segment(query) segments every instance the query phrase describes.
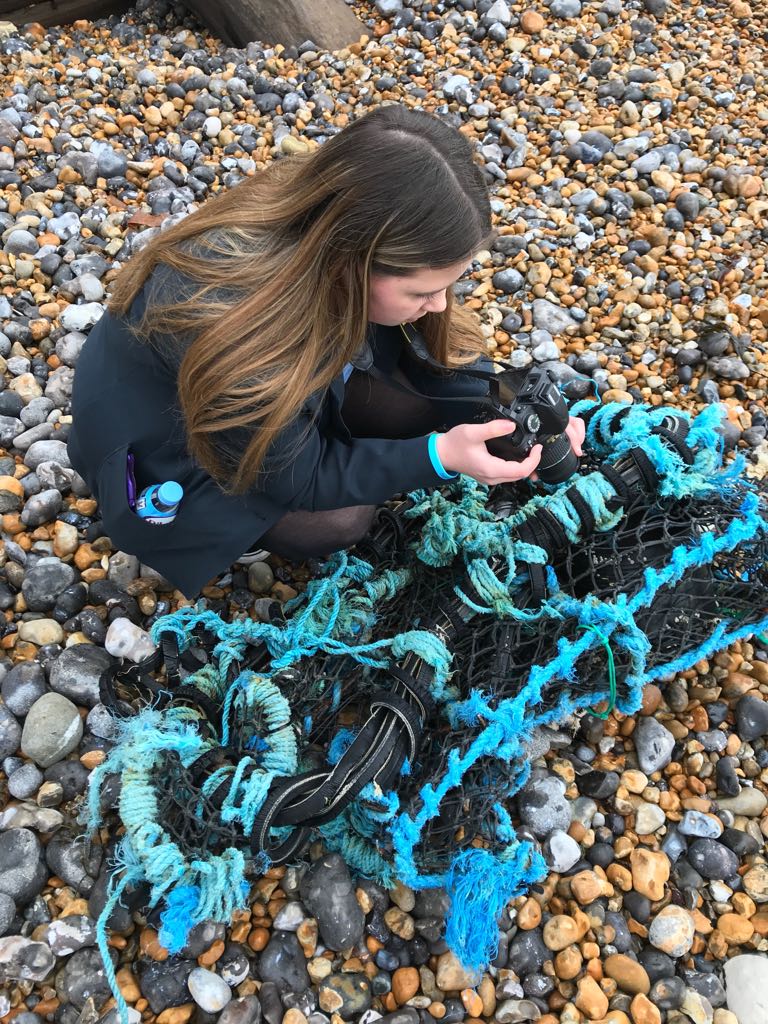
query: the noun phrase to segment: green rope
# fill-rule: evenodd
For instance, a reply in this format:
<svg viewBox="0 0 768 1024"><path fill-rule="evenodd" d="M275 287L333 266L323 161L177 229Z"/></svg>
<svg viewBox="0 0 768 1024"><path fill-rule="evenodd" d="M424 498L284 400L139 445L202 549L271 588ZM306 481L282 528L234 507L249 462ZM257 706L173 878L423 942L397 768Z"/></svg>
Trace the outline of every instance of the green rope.
<svg viewBox="0 0 768 1024"><path fill-rule="evenodd" d="M580 624L578 628L582 629L586 629L594 632L606 648L608 663L609 685L609 705L604 712L591 711L591 715L605 721L616 706L617 694L616 677L614 656L608 638L595 626L584 624Z"/></svg>

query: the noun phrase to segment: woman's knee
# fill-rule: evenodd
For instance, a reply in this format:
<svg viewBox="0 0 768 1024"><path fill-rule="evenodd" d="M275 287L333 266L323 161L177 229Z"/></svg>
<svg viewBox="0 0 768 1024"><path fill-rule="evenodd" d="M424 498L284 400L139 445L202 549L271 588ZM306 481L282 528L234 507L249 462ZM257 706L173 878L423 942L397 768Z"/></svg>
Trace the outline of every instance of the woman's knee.
<svg viewBox="0 0 768 1024"><path fill-rule="evenodd" d="M375 510L375 506L360 506L335 510L326 518L316 539L323 549L318 554L326 554L352 547L366 536L370 528ZM311 542L311 536L306 539Z"/></svg>
<svg viewBox="0 0 768 1024"><path fill-rule="evenodd" d="M350 547L362 540L370 530L375 511L375 506L359 506L338 510L342 514L339 519L337 536L340 542L333 550Z"/></svg>
<svg viewBox="0 0 768 1024"><path fill-rule="evenodd" d="M295 561L316 557L322 557L336 551L351 547L363 539L370 529L375 511L375 506L357 506L313 513L306 512L289 514L262 537L260 545L277 554Z"/></svg>

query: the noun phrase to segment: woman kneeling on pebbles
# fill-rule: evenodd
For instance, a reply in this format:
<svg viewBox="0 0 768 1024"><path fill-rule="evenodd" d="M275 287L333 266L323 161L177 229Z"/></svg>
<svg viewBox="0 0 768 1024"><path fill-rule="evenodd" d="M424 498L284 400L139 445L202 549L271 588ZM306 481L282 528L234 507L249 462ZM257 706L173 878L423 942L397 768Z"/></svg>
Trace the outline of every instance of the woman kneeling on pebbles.
<svg viewBox="0 0 768 1024"><path fill-rule="evenodd" d="M435 116L391 104L364 115L309 155L283 157L153 238L120 270L106 313L92 331L80 355L74 385L70 459L99 500L104 528L118 548L137 555L189 596L254 545L294 560L323 555L353 544L367 532L376 505L403 491L434 485L459 472L489 484L525 478L535 470L542 450L537 445L522 463L492 457L484 442L510 432L507 420L473 423L472 384L454 374L429 370L411 354L409 341L417 331L434 359L449 367L479 359L483 340L472 313L453 304L451 287L491 238L490 200L466 139ZM182 484L183 496L174 520L160 526L138 516L131 498L135 490L169 479ZM583 424L572 420L568 433L577 452L583 436ZM467 403L440 400L467 394Z"/></svg>

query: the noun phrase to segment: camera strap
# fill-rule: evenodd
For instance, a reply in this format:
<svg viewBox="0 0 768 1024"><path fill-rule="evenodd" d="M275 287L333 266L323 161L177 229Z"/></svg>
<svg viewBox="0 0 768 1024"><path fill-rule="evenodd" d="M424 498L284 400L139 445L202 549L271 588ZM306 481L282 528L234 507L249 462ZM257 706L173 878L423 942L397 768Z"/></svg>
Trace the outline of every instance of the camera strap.
<svg viewBox="0 0 768 1024"><path fill-rule="evenodd" d="M423 338L418 331L412 338L407 332L404 325L400 323L400 329L408 345L408 352L416 362L431 369L439 371L441 377L465 377L476 380L491 381L497 376L496 372L473 368L469 369L461 366L447 367L434 358L428 350ZM395 390L414 396L429 402L464 404L478 401L478 395L470 393L463 395L437 395L424 393L409 381L396 379L373 364L358 372L366 374ZM498 367L515 372L520 372L503 362L497 362Z"/></svg>

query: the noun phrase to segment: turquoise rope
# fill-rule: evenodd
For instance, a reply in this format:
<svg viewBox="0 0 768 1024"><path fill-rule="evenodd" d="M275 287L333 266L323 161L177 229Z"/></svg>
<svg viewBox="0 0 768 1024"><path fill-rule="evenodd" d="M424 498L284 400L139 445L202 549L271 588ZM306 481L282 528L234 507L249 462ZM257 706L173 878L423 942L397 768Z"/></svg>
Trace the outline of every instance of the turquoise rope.
<svg viewBox="0 0 768 1024"><path fill-rule="evenodd" d="M116 883L114 873L108 882L107 899L95 925L97 944L101 956L105 977L115 1000L121 1024L129 1024L130 1020L128 1005L122 994L119 986L109 950L107 931L107 922L125 890L131 884L141 880L140 872L136 871L133 876L125 871L121 880Z"/></svg>

